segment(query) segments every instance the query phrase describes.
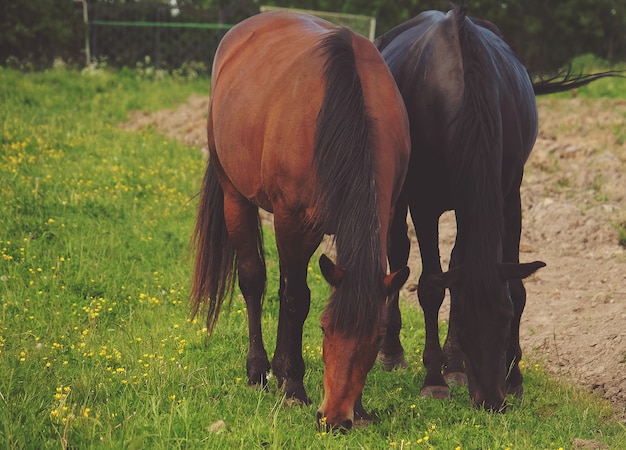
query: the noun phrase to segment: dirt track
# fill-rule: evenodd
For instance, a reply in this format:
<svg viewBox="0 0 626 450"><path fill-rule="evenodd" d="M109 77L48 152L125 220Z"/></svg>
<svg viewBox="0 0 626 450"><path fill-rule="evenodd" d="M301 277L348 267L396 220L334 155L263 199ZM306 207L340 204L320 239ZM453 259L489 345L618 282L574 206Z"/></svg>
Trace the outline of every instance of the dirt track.
<svg viewBox="0 0 626 450"><path fill-rule="evenodd" d="M527 358L543 363L546 370L611 400L622 420L626 420L626 251L619 243L617 228L619 224L626 228L626 100L545 99L538 100L540 117L540 133L534 150L527 165L522 191L524 222L521 247L521 260L525 262L541 259L548 265L527 281L528 300L521 327L522 347ZM193 96L179 108L151 114L135 112L124 127L134 129L152 126L172 138L181 140L192 146L206 148L205 124L208 98ZM452 214L448 213L441 220L442 253L446 267L455 232ZM412 275L407 285L415 284L420 273L419 251L415 243L412 248ZM446 300L440 318L446 320L448 304ZM416 294L406 291L407 298L414 302Z"/></svg>

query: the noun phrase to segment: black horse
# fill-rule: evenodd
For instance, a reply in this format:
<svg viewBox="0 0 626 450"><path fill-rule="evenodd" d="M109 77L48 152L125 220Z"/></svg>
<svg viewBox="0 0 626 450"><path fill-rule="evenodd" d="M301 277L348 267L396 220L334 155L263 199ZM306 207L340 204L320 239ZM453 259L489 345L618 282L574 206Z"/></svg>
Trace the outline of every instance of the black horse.
<svg viewBox="0 0 626 450"><path fill-rule="evenodd" d="M406 213L410 210L421 253L423 269L418 285L418 296L425 315L426 341L423 356L426 375L421 391L423 396L442 398L449 397L449 383L468 383L473 404L494 411L504 411L506 394L523 395L522 376L518 364L522 355L519 341L519 326L526 299L523 279L545 265L539 261L527 264L519 264L519 248L522 220L520 194L524 165L534 145L538 128L538 118L535 95L564 91L590 82L607 74L541 80L534 84L525 67L506 43L496 25L466 16L466 7L455 7L447 13L427 11L393 29L375 41L395 79L407 107L411 129L412 150L407 178L395 212L390 235L389 256L391 271L397 270L407 264L410 244L407 234ZM396 295L390 300L387 331L378 356L388 370L405 364L399 337L401 321ZM447 209L456 211L457 234L448 272L442 272L438 239L438 219ZM446 288L451 288L451 306L448 335L442 350L438 337L438 314Z"/></svg>

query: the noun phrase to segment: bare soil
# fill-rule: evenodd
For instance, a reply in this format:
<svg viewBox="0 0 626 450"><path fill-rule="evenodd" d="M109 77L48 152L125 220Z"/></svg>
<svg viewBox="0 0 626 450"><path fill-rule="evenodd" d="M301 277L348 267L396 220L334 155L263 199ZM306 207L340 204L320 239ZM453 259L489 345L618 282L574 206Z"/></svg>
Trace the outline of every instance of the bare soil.
<svg viewBox="0 0 626 450"><path fill-rule="evenodd" d="M536 145L527 165L522 191L524 223L520 257L523 262L542 260L548 265L526 281L528 299L521 326L522 347L528 360L541 363L547 372L611 400L621 421L626 419L626 251L619 241L619 226L626 228L626 100L551 99L539 98L540 130ZM192 96L176 109L153 113L133 112L124 127L130 129L153 127L165 135L206 151L205 127L208 97ZM446 213L440 223L444 267L447 267L455 233L453 213ZM409 301L415 301L414 288L420 273L419 251L414 234L411 258L412 275L404 290ZM445 301L440 316L442 321L447 319L449 301Z"/></svg>

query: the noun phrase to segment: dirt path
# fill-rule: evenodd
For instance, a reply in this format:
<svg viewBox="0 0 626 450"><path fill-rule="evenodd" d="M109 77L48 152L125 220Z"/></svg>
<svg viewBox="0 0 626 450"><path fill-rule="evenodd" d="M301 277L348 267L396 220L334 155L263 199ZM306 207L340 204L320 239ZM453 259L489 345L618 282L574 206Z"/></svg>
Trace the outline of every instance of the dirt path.
<svg viewBox="0 0 626 450"><path fill-rule="evenodd" d="M527 281L528 300L521 327L522 347L527 358L543 363L546 370L611 400L622 420L626 420L626 251L619 243L617 225L626 226L626 100L588 100L572 98L567 100L539 99L540 134L527 166L522 192L524 223L521 260L525 262L541 259L548 265ZM134 112L125 127L134 130L150 126L171 137L206 150L205 124L208 98L193 96L177 109L150 114ZM455 232L453 214L447 213L441 220L442 253L446 267ZM413 235L413 243L411 257L412 274L405 292L410 301L415 301L415 293L408 292L420 274L419 251ZM446 300L440 318L446 320L448 304Z"/></svg>

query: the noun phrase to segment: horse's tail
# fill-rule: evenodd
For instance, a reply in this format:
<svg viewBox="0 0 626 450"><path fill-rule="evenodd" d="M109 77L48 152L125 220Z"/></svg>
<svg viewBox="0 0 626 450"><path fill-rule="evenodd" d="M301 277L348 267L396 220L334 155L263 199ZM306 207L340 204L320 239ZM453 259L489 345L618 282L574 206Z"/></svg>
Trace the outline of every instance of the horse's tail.
<svg viewBox="0 0 626 450"><path fill-rule="evenodd" d="M314 147L314 159L317 181L317 196L316 215L320 220L320 226L334 233L337 251L337 264L348 270L335 295L336 301L333 310L333 317L336 326L351 333L357 334L372 327L376 302L383 297L382 277L380 261L381 250L379 233L380 227L377 211L374 163L371 131L373 124L367 113L363 91L357 68L352 33L348 28L342 27L327 35L320 44L320 49L326 56L325 72L326 90L322 106L317 119L317 129ZM356 306L354 301L341 300L344 292L361 302Z"/></svg>
<svg viewBox="0 0 626 450"><path fill-rule="evenodd" d="M202 185L198 212L192 241L196 250L194 271L190 296L192 303L192 318L206 303L207 315L206 323L209 333L213 330L223 303L226 298L231 299L235 281L235 267L236 253L227 231L224 215L224 194L218 179L214 164L209 161Z"/></svg>
<svg viewBox="0 0 626 450"><path fill-rule="evenodd" d="M455 14L464 72L464 88L461 104L454 122L452 135L446 156L450 174L460 235L464 243L463 254L465 282L480 283L476 288L489 291L484 284L488 278L480 274L495 274L498 246L502 239L504 227L503 212L503 197L501 181L501 170L503 154L503 137L497 77L498 71L488 54L489 50L474 31L472 23L466 19L467 6L455 7Z"/></svg>
<svg viewBox="0 0 626 450"><path fill-rule="evenodd" d="M567 91L573 89L584 86L594 81L607 77L617 77L624 78L624 71L616 70L601 72L593 74L583 74L573 75L570 67L565 73L561 73L548 78L540 78L533 80L533 90L536 95L544 95Z"/></svg>

